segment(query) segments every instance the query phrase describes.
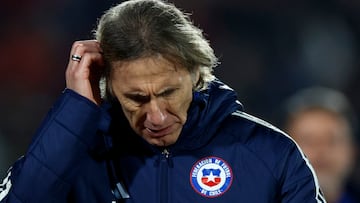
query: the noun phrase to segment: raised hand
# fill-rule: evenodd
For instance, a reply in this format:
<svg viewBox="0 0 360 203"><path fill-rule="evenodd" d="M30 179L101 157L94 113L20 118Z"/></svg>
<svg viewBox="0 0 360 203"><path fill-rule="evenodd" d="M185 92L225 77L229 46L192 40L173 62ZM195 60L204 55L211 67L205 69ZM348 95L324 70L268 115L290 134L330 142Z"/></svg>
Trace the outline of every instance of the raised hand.
<svg viewBox="0 0 360 203"><path fill-rule="evenodd" d="M99 81L104 70L104 62L100 45L96 40L86 40L84 41L77 41L73 43L66 72L66 87L89 99L98 105L101 103L101 99L99 85Z"/></svg>

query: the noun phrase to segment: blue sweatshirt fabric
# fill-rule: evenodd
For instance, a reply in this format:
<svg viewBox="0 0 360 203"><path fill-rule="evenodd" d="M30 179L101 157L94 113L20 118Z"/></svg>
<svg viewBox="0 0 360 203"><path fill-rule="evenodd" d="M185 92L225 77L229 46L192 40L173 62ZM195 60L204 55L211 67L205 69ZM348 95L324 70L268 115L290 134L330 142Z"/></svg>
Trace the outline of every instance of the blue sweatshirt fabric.
<svg viewBox="0 0 360 203"><path fill-rule="evenodd" d="M161 148L150 145L133 131L126 120L118 103L112 102L99 107L71 90L65 90L48 114L35 136L26 154L13 165L0 187L0 202L16 203L63 202L112 203L116 202L133 203L191 203L212 202L231 203L235 202L268 203L302 203L325 202L318 185L313 169L295 142L280 130L265 122L244 112L235 92L219 80L212 82L206 91L194 92L193 100L188 111L188 118L176 143L165 148ZM129 197L117 201L114 188L120 182Z"/></svg>

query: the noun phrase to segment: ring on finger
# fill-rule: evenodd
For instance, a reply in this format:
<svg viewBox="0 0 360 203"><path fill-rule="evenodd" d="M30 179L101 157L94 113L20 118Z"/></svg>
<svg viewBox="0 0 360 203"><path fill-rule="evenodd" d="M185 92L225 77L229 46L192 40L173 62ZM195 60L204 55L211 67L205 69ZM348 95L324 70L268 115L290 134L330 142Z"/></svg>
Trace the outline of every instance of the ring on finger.
<svg viewBox="0 0 360 203"><path fill-rule="evenodd" d="M74 54L72 55L71 56L71 60L78 62L80 62L82 57L82 56Z"/></svg>

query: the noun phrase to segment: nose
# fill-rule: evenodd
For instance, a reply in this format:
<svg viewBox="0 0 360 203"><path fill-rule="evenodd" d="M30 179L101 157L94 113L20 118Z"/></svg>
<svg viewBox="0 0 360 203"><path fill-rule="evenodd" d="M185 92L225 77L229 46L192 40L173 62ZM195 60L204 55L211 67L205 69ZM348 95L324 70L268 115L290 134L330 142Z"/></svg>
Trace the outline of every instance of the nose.
<svg viewBox="0 0 360 203"><path fill-rule="evenodd" d="M150 101L148 104L146 114L145 127L152 128L150 129L155 129L158 127L162 128L161 127L165 122L167 116L165 111L162 107L162 105L155 101Z"/></svg>

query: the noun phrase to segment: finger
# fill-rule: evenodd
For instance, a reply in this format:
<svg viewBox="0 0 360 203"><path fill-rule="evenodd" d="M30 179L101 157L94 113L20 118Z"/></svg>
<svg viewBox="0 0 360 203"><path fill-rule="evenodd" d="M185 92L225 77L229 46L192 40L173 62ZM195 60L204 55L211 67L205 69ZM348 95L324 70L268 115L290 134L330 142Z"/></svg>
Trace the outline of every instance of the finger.
<svg viewBox="0 0 360 203"><path fill-rule="evenodd" d="M89 40L85 41L78 41L73 44L71 51L68 67L67 69L71 70L75 68L81 68L78 70L82 70L90 68L89 66L93 63L94 65L103 66L104 64L102 57L101 58L102 51L99 44L96 40ZM95 56L91 55L95 54Z"/></svg>
<svg viewBox="0 0 360 203"><path fill-rule="evenodd" d="M102 53L102 50L99 43L95 40L86 40L82 41L77 41L73 43L72 48L70 52L70 58L72 54L82 54L85 52L98 52Z"/></svg>
<svg viewBox="0 0 360 203"><path fill-rule="evenodd" d="M99 87L99 82L103 71L102 60L102 55L99 53L87 53L77 65L72 65L67 69L66 74L66 84L67 88L71 89L83 96L89 99L97 104L101 104L101 97Z"/></svg>
<svg viewBox="0 0 360 203"><path fill-rule="evenodd" d="M67 76L74 79L81 79L85 80L89 78L90 74L94 74L95 73L97 75L102 73L104 68L103 69L104 63L103 58L101 53L97 52L94 52L90 53L88 52L83 54L81 59L78 63L78 61L74 61L70 64L69 65L67 69Z"/></svg>
<svg viewBox="0 0 360 203"><path fill-rule="evenodd" d="M70 53L69 61L68 66L66 70L66 87L75 91L81 95L89 99L97 104L101 101L99 90L99 80L102 75L104 67L104 63L103 59L102 52L100 45L96 40L87 40L83 41L77 41L73 43ZM72 58L73 54L78 57Z"/></svg>

